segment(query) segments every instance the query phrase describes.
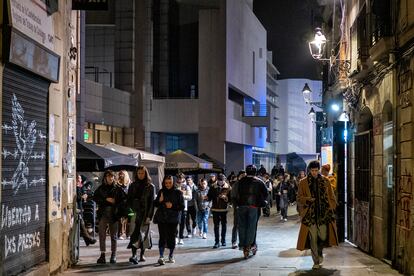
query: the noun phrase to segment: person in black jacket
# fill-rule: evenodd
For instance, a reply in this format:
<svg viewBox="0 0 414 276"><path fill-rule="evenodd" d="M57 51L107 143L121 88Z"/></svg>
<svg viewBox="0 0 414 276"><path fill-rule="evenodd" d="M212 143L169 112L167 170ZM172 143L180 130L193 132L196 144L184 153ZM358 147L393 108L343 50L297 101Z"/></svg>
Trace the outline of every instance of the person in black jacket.
<svg viewBox="0 0 414 276"><path fill-rule="evenodd" d="M105 255L106 247L106 228L109 226L111 241L111 253L110 263L116 263L117 235L118 222L119 216L118 212L122 206L124 206L126 199L126 195L122 189L115 181L115 173L108 169L104 174L102 183L95 192L94 199L98 205L98 209L97 213L99 222L99 241L101 254L96 263L106 263Z"/></svg>
<svg viewBox="0 0 414 276"><path fill-rule="evenodd" d="M147 169L145 166L139 166L136 171L135 180L129 187L128 192L128 206L134 211L136 215L134 232L132 233L129 244L127 248L130 248L132 252L132 256L129 260L131 263L138 264L138 259L136 255L137 249L140 248L140 257L139 261L143 262L145 259L144 255L145 249L153 247L150 234L150 223L154 213L154 209L155 187L152 183L151 178Z"/></svg>
<svg viewBox="0 0 414 276"><path fill-rule="evenodd" d="M85 222L83 218L83 202L86 202L89 198L93 196L93 194L90 189L87 189L87 187L84 182L85 182L82 176L78 174L77 176L76 187L76 191L77 211L79 215L80 234L83 238L85 242L86 246L92 245L96 243L96 239L93 238L88 232L86 228Z"/></svg>
<svg viewBox="0 0 414 276"><path fill-rule="evenodd" d="M174 188L174 182L172 176L169 175L164 177L162 185L162 189L158 192L156 200L154 201L154 205L158 208L154 217L154 223L158 223L159 235L159 249L160 257L158 261L159 265L163 265L167 262L164 258L164 251L166 247L170 249L168 262L173 263L175 262L173 254L175 247L175 236L177 231L177 227L180 220L181 214L184 209L184 200L182 192L179 190Z"/></svg>
<svg viewBox="0 0 414 276"><path fill-rule="evenodd" d="M215 243L213 248L220 248L220 236L219 229L221 223L221 245L226 246L225 237L226 239L227 220L228 206L230 202L230 194L231 188L224 175L219 173L218 181L213 184L210 188L206 199L212 202L212 206L211 210L213 215L214 230L215 236Z"/></svg>
<svg viewBox="0 0 414 276"><path fill-rule="evenodd" d="M238 219L239 241L239 246L243 249L244 257L248 258L251 250L254 255L257 249L255 242L258 218L260 208L265 206L268 195L268 191L263 181L255 176L257 171L256 167L253 165L249 165L246 169L247 176L241 179L237 184L237 185L232 192L233 197L238 209Z"/></svg>

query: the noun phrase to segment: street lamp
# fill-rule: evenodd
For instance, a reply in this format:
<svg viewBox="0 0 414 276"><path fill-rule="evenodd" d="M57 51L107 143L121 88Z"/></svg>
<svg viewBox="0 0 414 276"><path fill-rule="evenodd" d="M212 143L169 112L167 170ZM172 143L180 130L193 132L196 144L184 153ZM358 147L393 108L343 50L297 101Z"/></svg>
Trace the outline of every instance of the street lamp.
<svg viewBox="0 0 414 276"><path fill-rule="evenodd" d="M316 27L315 32L314 40L308 43L310 52L313 58L316 59L320 60L322 58L324 50L327 40L325 36L322 32L321 28L317 28Z"/></svg>
<svg viewBox="0 0 414 276"><path fill-rule="evenodd" d="M303 96L306 103L309 103L310 101L311 92L312 92L308 84L309 83L305 83L305 85L302 91Z"/></svg>
<svg viewBox="0 0 414 276"><path fill-rule="evenodd" d="M303 89L302 90L303 97L306 104L308 104L312 106L315 106L319 108L323 109L324 106L322 102L315 102L311 101L311 95L312 91L309 86L308 83L305 83L305 85Z"/></svg>
<svg viewBox="0 0 414 276"><path fill-rule="evenodd" d="M311 121L314 122L316 121L316 113L314 109L313 108L312 106L308 114Z"/></svg>

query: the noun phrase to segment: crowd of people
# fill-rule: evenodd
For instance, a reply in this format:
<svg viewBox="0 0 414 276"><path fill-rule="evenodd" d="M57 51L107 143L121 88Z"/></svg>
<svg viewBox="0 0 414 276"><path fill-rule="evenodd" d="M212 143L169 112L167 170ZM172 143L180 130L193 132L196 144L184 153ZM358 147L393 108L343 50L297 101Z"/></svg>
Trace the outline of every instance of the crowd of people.
<svg viewBox="0 0 414 276"><path fill-rule="evenodd" d="M228 212L233 207L233 222L231 248L242 250L245 259L257 253L257 227L260 216L268 217L274 202L281 221L285 223L288 219L288 207L296 204L302 223L297 249L302 250L311 248L316 269L323 259L322 250L325 241L330 241L334 245L335 239L328 235L336 232L335 226L322 228L319 224L330 225L334 222L334 211L336 207L334 191L337 182L329 176L330 167L322 166L322 176L319 172L319 162L310 163L307 174L303 171L297 175L286 173L283 167L274 167L269 175L262 165L258 170L253 164L236 174L232 171L228 177L223 174L211 174L209 179L202 178L195 182L192 176L181 173L175 176L168 175L164 177L161 188L157 191L145 166L138 166L131 182L128 172L121 170L118 174L109 170L104 173L101 185L94 191L84 177L78 175L77 194L81 234L87 246L96 242L87 229L82 214L83 203L93 200L97 205L97 227L101 254L97 260L100 265L106 263L106 237L109 233L111 244L110 263L116 263L117 239L130 239L127 248L131 250L130 263L137 264L145 261L145 250L152 247L151 224L157 224L159 236L158 247L160 256L158 260L159 265L175 262L174 251L177 245L183 245L185 238L197 237L207 239L209 217L212 217L214 228L214 249L227 246L226 239ZM168 257L164 256L165 248L169 249ZM323 193L318 192L319 188Z"/></svg>

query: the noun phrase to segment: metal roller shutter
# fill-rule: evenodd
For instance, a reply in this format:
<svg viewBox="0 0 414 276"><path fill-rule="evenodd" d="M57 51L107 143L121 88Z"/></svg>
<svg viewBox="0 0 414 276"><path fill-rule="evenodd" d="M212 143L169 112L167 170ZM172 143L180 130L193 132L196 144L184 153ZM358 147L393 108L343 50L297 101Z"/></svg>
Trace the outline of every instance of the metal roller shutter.
<svg viewBox="0 0 414 276"><path fill-rule="evenodd" d="M14 275L46 260L47 256L48 240L46 233L47 217L47 186L48 172L47 168L48 106L48 94L49 82L30 73L6 64L3 75L2 118L2 156L0 242L0 253L1 273L5 275Z"/></svg>

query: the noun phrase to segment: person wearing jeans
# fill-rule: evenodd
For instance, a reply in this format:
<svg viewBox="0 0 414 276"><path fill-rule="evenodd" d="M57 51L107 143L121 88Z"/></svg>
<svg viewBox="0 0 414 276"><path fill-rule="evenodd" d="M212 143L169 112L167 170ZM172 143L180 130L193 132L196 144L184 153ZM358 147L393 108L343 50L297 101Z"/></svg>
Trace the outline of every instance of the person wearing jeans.
<svg viewBox="0 0 414 276"><path fill-rule="evenodd" d="M208 226L208 222L209 214L211 206L211 201L208 200L207 197L209 189L208 184L206 179L201 179L199 182L199 188L196 193L195 196L195 205L197 208L197 216L198 222L197 222L199 230L199 236L205 239L207 238Z"/></svg>
<svg viewBox="0 0 414 276"><path fill-rule="evenodd" d="M247 176L241 179L234 188L232 192L232 197L236 204L238 217L239 246L243 249L244 258L248 258L251 250L255 256L257 248L255 244L256 242L257 225L260 208L265 206L268 193L268 191L263 181L255 176L257 170L254 165L248 165L246 169Z"/></svg>
<svg viewBox="0 0 414 276"><path fill-rule="evenodd" d="M186 223L188 210L188 201L192 201L192 192L190 188L185 179L184 174L180 174L177 179L176 187L182 193L184 200L184 209L181 214L181 217L179 225L179 237L178 244L181 245L185 243L183 241L184 237L184 231L186 227Z"/></svg>
<svg viewBox="0 0 414 276"><path fill-rule="evenodd" d="M212 201L212 206L211 210L213 215L214 228L215 238L215 243L213 248L217 248L220 247L220 233L219 229L221 223L221 245L226 247L226 240L225 242L227 223L227 209L228 207L231 188L224 175L220 174L218 177L218 181L211 186L208 192L207 199Z"/></svg>
<svg viewBox="0 0 414 276"><path fill-rule="evenodd" d="M104 174L102 183L95 192L94 199L98 205L99 233L99 241L101 254L97 262L102 264L106 263L105 255L106 249L106 228L109 227L109 229L111 240L111 253L110 263L116 263L117 236L118 232L118 219L116 211L117 209L126 202L126 194L122 189L115 181L115 173L109 170L104 173Z"/></svg>

